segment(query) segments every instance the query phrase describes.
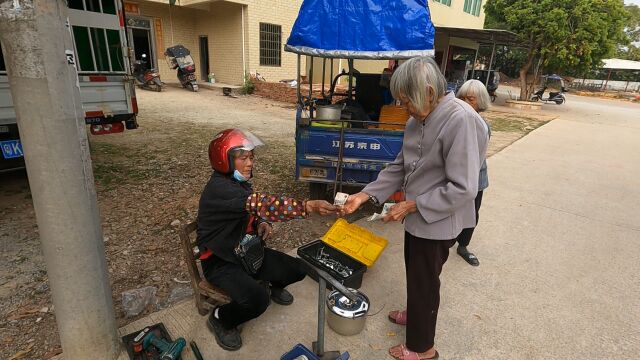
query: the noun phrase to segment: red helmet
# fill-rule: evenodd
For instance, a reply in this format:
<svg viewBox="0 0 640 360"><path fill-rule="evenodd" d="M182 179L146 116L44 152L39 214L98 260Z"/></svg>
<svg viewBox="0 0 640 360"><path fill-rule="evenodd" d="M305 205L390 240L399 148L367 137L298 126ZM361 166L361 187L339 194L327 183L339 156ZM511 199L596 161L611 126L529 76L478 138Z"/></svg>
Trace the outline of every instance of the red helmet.
<svg viewBox="0 0 640 360"><path fill-rule="evenodd" d="M252 151L258 146L265 145L261 140L250 132L238 129L226 129L216 135L209 145L209 157L212 168L219 173L230 174L235 170L233 165L232 152L235 150L243 150Z"/></svg>

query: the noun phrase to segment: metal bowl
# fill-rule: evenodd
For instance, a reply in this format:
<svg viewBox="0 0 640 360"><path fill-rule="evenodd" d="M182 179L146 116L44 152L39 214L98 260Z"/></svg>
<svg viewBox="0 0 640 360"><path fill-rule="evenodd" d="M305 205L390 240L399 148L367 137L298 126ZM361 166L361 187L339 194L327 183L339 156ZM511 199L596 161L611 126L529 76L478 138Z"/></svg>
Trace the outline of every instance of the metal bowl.
<svg viewBox="0 0 640 360"><path fill-rule="evenodd" d="M337 290L332 291L327 298L326 303L328 311L327 314L327 322L330 328L339 334L347 336L355 335L361 332L365 325L366 318L370 305L368 297L363 293L354 289L348 289L358 297L358 301L354 302L350 300Z"/></svg>

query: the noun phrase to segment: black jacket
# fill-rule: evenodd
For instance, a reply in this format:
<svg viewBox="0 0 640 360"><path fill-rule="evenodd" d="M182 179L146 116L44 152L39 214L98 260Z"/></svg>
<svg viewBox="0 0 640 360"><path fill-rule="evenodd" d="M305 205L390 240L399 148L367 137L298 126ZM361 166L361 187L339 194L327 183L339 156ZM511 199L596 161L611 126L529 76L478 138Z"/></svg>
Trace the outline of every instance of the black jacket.
<svg viewBox="0 0 640 360"><path fill-rule="evenodd" d="M229 176L214 172L204 189L200 198L198 215L197 244L202 252L209 248L217 257L229 262L238 263L234 250L246 232L249 219L249 214L246 208L246 201L253 191L251 183L245 182L241 183Z"/></svg>

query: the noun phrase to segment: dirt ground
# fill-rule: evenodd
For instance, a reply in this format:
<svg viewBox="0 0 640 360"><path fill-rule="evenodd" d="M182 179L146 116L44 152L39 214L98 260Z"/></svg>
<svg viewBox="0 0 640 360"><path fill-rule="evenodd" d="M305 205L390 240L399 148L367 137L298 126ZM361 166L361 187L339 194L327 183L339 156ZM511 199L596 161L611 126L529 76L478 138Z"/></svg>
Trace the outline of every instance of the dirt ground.
<svg viewBox="0 0 640 360"><path fill-rule="evenodd" d="M150 305L138 316L127 318L122 307L122 292L146 286L156 286L159 303L164 304L173 289L183 286L188 276L176 230L178 221L182 224L195 219L199 195L210 174L206 147L214 134L225 128L238 127L248 129L266 140L267 146L258 151L255 172L254 189L264 192L286 194L300 199L308 197L307 185L295 181L294 105L290 102L279 102L255 96L226 97L217 91L202 90L196 94L170 87L161 93L138 91L140 129L119 134L104 136L90 136L93 163L98 192L109 272L118 322L121 326L157 310L158 306ZM47 359L61 351L55 323L55 311L51 300L45 267L40 250L36 223L25 171L0 174L0 330L0 359ZM488 154L494 154L550 119L544 116L524 116L497 110L484 113L494 129ZM272 248L289 250L320 237L335 219L315 217L308 221L295 221L276 225ZM374 210L365 208L365 214Z"/></svg>

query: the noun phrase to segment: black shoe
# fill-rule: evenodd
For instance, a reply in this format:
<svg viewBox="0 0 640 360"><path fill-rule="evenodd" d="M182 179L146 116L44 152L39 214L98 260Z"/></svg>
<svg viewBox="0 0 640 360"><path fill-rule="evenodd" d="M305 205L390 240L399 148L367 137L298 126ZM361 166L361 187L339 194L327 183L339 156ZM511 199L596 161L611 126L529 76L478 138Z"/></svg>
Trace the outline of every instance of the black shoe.
<svg viewBox="0 0 640 360"><path fill-rule="evenodd" d="M466 247L462 246L458 246L457 249L457 253L468 263L473 266L479 266L479 261L477 257L472 253L468 251Z"/></svg>
<svg viewBox="0 0 640 360"><path fill-rule="evenodd" d="M212 331L219 346L226 350L231 351L237 350L241 348L242 344L240 333L237 328L230 329L226 329L220 321L219 319L215 318L214 314L215 312L215 308L210 315L207 322L209 329Z"/></svg>
<svg viewBox="0 0 640 360"><path fill-rule="evenodd" d="M288 305L292 304L294 299L293 295L286 290L287 289L281 288L271 287L270 292L271 290L270 298L276 303L282 305Z"/></svg>

